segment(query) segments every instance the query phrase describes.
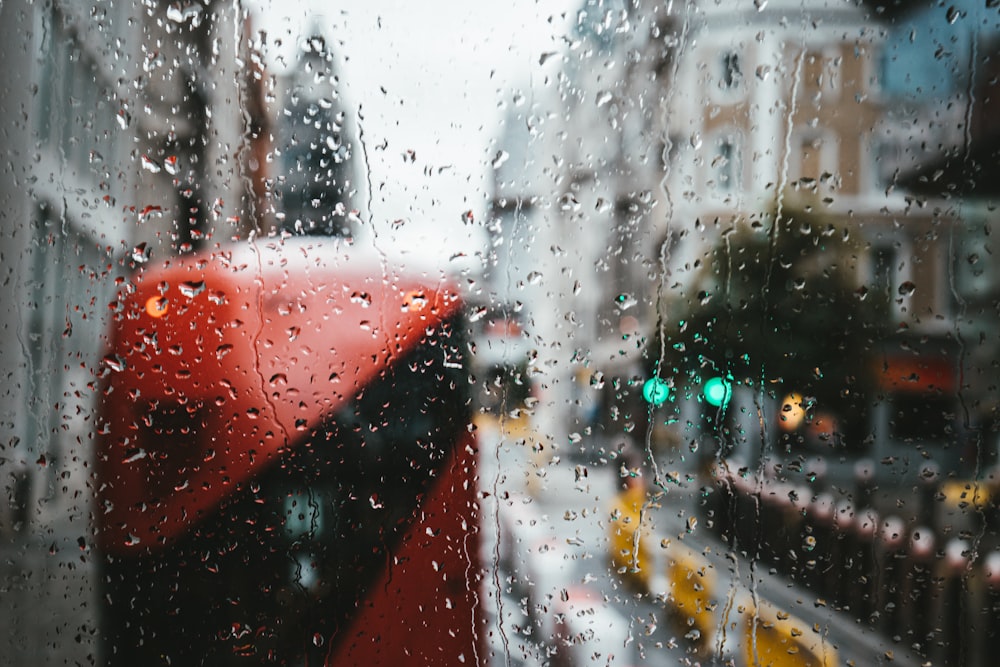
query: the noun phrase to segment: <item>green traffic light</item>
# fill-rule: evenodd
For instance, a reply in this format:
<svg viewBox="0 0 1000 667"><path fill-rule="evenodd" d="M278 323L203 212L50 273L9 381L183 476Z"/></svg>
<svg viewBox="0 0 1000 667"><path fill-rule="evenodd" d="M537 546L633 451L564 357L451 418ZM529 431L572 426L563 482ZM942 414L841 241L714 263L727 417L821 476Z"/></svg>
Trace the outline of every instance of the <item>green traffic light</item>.
<svg viewBox="0 0 1000 667"><path fill-rule="evenodd" d="M654 406L659 406L668 400L670 393L670 388L666 381L657 377L648 379L644 384L642 391L643 397L648 403Z"/></svg>
<svg viewBox="0 0 1000 667"><path fill-rule="evenodd" d="M720 377L716 376L706 381L703 390L703 395L706 401L711 405L716 407L725 406L729 401L732 395L732 391L730 382Z"/></svg>

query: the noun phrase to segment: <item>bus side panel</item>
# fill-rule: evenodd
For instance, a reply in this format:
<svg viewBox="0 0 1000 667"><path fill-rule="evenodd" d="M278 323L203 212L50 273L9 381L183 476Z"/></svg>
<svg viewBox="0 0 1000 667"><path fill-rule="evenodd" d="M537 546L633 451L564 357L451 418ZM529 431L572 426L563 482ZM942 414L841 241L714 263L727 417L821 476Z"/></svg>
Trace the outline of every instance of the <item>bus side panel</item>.
<svg viewBox="0 0 1000 667"><path fill-rule="evenodd" d="M474 436L466 434L464 441L457 443L441 478L434 482L416 520L403 537L387 569L374 584L363 605L327 660L327 666L364 665L371 667L382 665L485 665L485 615L483 611L477 468L478 455Z"/></svg>

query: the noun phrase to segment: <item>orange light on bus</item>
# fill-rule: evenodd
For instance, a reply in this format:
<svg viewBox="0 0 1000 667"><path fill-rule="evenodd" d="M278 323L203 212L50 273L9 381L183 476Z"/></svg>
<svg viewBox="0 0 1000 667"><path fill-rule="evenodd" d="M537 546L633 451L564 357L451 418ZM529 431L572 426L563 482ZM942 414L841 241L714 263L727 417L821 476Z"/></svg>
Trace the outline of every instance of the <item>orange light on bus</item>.
<svg viewBox="0 0 1000 667"><path fill-rule="evenodd" d="M428 299L425 293L419 290L413 290L404 295L403 306L403 311L417 312L422 310L428 305Z"/></svg>
<svg viewBox="0 0 1000 667"><path fill-rule="evenodd" d="M168 302L166 298L162 296L153 296L148 299L145 304L145 310L148 315L155 318L161 318L168 310Z"/></svg>

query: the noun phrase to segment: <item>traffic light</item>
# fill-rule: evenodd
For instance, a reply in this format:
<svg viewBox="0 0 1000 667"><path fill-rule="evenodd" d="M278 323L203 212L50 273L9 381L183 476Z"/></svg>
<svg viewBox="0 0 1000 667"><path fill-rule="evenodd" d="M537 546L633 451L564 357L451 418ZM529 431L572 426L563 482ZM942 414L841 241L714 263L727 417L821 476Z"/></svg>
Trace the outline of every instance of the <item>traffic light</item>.
<svg viewBox="0 0 1000 667"><path fill-rule="evenodd" d="M657 377L652 377L643 384L642 394L645 401L654 407L661 405L669 399L670 395L670 388L667 382L661 378Z"/></svg>
<svg viewBox="0 0 1000 667"><path fill-rule="evenodd" d="M720 407L724 409L728 404L732 396L732 385L731 378L724 378L720 376L715 376L708 379L703 385L702 394L705 401L715 407Z"/></svg>

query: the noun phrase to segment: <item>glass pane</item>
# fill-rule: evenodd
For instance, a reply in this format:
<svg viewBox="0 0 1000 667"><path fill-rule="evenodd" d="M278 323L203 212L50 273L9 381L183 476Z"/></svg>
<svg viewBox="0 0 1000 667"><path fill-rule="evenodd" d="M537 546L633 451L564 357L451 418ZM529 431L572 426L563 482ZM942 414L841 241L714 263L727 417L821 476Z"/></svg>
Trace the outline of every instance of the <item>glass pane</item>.
<svg viewBox="0 0 1000 667"><path fill-rule="evenodd" d="M381 2L334 8L316 2L14 2L0 5L2 168L0 395L0 583L5 664L441 664L526 665L991 664L1000 587L997 290L992 264L1000 116L996 109L1000 19L995 2L555 0L509 5Z"/></svg>

